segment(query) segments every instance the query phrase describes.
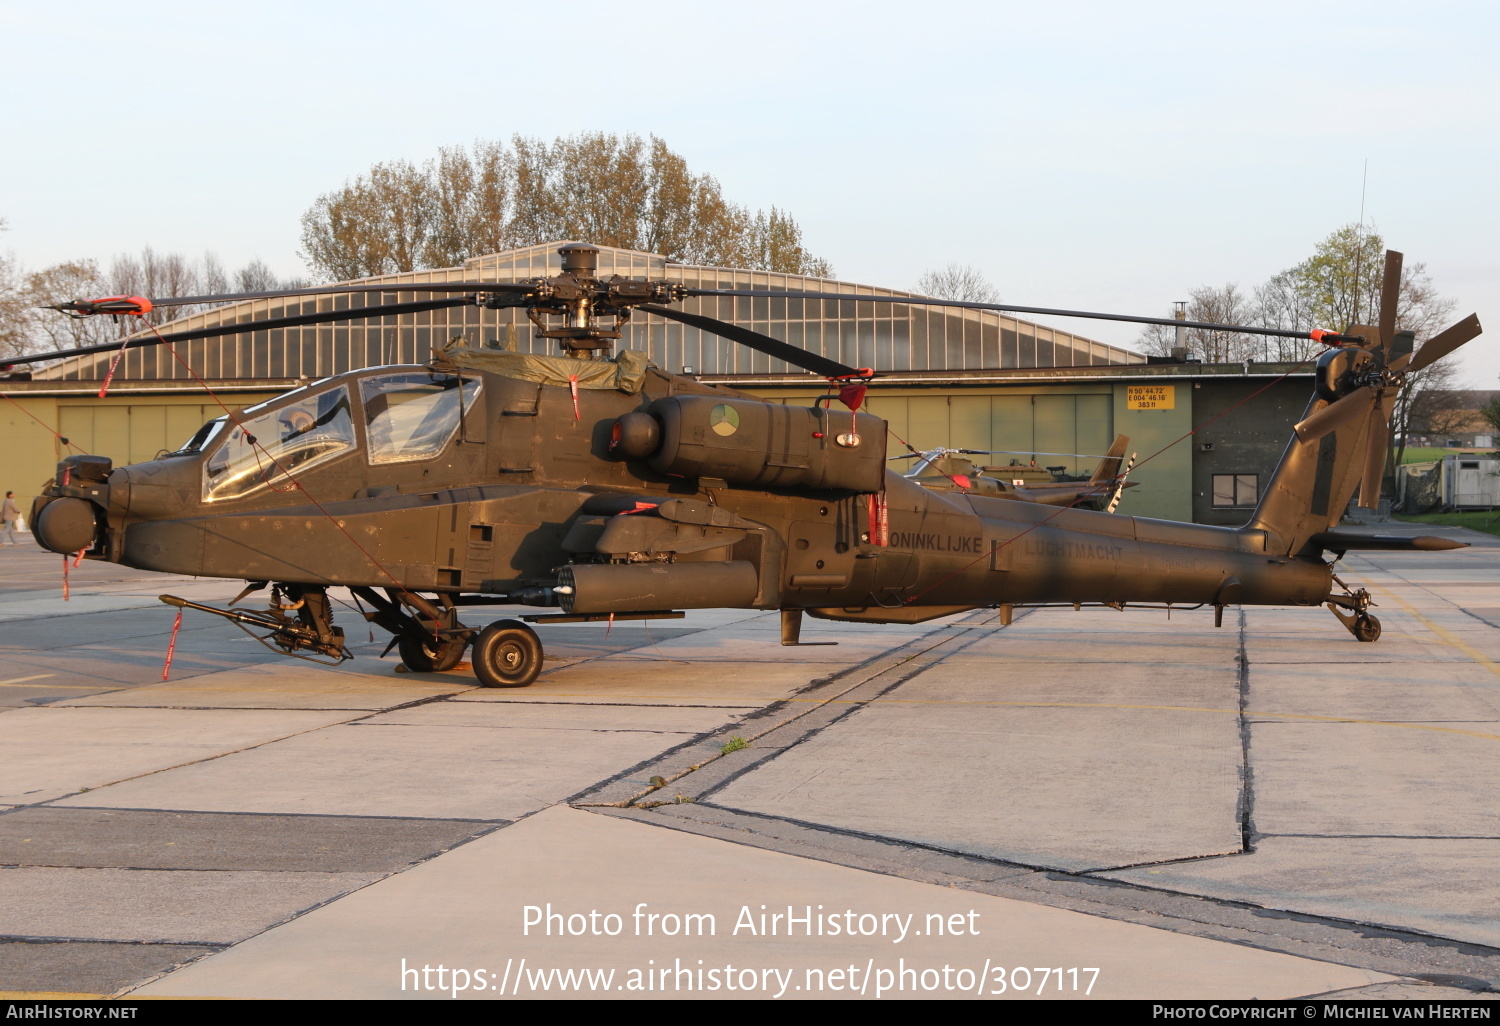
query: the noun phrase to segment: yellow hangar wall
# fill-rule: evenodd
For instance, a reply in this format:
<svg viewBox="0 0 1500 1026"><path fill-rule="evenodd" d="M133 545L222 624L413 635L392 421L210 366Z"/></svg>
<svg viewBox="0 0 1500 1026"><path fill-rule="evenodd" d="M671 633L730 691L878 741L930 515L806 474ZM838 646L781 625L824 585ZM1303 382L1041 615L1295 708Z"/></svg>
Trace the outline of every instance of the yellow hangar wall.
<svg viewBox="0 0 1500 1026"><path fill-rule="evenodd" d="M7 390L9 400L0 404L0 491L13 490L25 516L40 487L55 475L56 464L62 455L78 452L109 457L117 466L153 459L159 452L179 449L203 423L223 414L217 403L204 403L202 394L145 396L121 393L101 399L94 395L34 396ZM250 394L238 393L226 401L235 406L248 406L281 393L268 391ZM66 447L52 435L53 430L70 441L72 448Z"/></svg>

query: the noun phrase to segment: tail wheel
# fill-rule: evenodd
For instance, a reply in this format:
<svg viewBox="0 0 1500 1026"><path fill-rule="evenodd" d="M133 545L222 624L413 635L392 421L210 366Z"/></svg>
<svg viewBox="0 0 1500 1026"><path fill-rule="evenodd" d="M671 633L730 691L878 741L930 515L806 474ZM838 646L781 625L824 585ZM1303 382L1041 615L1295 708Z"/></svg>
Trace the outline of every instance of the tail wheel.
<svg viewBox="0 0 1500 1026"><path fill-rule="evenodd" d="M485 626L473 643L472 664L477 677L485 687L516 688L528 686L536 679L542 669L543 647L535 632L523 622L515 620L500 620Z"/></svg>
<svg viewBox="0 0 1500 1026"><path fill-rule="evenodd" d="M1377 618L1368 614L1359 614L1350 629L1356 639L1361 642L1374 642L1381 636L1381 624Z"/></svg>
<svg viewBox="0 0 1500 1026"><path fill-rule="evenodd" d="M403 662L409 670L416 672L439 672L451 669L459 663L467 646L468 640L464 635L436 637L425 631L420 637L403 633L399 638L397 646Z"/></svg>

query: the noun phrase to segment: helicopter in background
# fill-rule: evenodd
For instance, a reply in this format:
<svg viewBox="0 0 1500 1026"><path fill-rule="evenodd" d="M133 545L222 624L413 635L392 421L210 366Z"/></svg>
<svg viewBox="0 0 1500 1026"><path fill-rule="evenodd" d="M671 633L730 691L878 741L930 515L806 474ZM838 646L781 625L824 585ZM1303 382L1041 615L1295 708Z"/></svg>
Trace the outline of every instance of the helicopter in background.
<svg viewBox="0 0 1500 1026"><path fill-rule="evenodd" d="M337 375L208 422L178 451L122 468L99 456L69 456L31 510L34 535L45 548L149 570L247 581L230 606L265 591L266 610L222 609L163 595L163 601L229 618L284 653L334 662L350 657L326 590L348 587L414 670L448 670L470 649L474 672L486 687L526 687L541 672L543 647L531 623L680 617L682 609L728 607L781 611L783 645L798 645L803 615L851 623L914 623L970 609L1040 604L1212 604L1220 621L1227 604L1327 605L1360 642L1380 636L1367 591L1343 588L1326 556L1360 548L1457 548L1445 539L1367 537L1337 530L1340 515L1357 488L1364 506L1377 501L1392 402L1404 376L1445 356L1481 331L1473 315L1432 338L1418 351L1394 322L1400 254L1388 254L1379 325L1308 333L1240 327L1233 330L1312 338L1331 347L1318 359L1315 391L1250 522L1234 529L1133 517L962 489L937 489L887 469L885 421L857 410L874 375L744 328L670 307L686 295L829 298L819 293L686 288L678 283L599 277L594 246L565 244L561 274L515 283L451 282L400 286L440 297L133 337L124 342L10 360L20 363L260 330L467 305L523 307L563 356L454 348L436 353L429 364L369 368ZM828 378L833 393L808 406L784 405L659 369L634 350L607 356L624 320L637 313L686 322ZM82 300L60 306L72 316L137 314L161 306L273 297L390 291L386 283L219 296ZM1128 320L1224 330L1223 325L900 296L890 302ZM503 604L555 609L474 629L459 620L465 607Z"/></svg>
<svg viewBox="0 0 1500 1026"><path fill-rule="evenodd" d="M972 455L1014 455L1003 451L941 448L897 456L890 459L913 459L917 461L904 476L926 487L942 491L956 490L1044 504L1115 512L1125 489L1137 485L1126 480L1135 460L1135 453L1127 464L1125 457L1129 437L1118 435L1091 475L1080 480L1071 480L1061 476L1066 466L1039 468L1036 464L1036 455L1078 457L1072 453L1032 453L1029 466L1013 458L1009 465L979 466L962 457Z"/></svg>

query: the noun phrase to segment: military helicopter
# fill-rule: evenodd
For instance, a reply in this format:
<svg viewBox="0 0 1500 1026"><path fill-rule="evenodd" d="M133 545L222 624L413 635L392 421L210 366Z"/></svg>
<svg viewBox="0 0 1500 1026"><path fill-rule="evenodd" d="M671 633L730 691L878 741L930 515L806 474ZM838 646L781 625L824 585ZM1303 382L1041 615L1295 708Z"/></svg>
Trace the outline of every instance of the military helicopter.
<svg viewBox="0 0 1500 1026"><path fill-rule="evenodd" d="M415 671L452 669L469 648L475 674L486 687L526 687L539 674L544 649L530 623L676 617L688 608L733 607L782 611L782 645L799 645L803 614L848 623L916 623L964 610L1039 604L1211 604L1219 624L1227 604L1327 605L1360 642L1380 636L1368 593L1342 586L1327 555L1363 548L1456 548L1446 539L1355 536L1336 527L1355 488L1373 506L1381 482L1391 404L1403 377L1448 354L1481 331L1473 315L1432 338L1414 356L1412 334L1395 330L1401 255L1388 253L1379 324L1305 333L1241 327L1232 330L1311 338L1330 346L1317 360L1316 389L1250 522L1235 530L1027 502L967 489L935 490L886 468L886 422L858 409L873 375L744 328L670 307L686 295L827 298L818 293L686 288L673 282L598 278L595 247L565 244L561 274L520 282L401 285L439 298L237 323L11 360L18 363L266 329L468 304L523 307L563 356L457 349L437 353L429 365L385 366L342 373L207 423L178 451L122 468L99 456L68 456L31 511L35 538L46 548L149 570L247 581L225 610L163 595L164 602L225 616L288 655L335 661L350 657L326 596L333 585L349 588ZM784 405L652 367L639 351L607 355L623 321L637 312L691 324L827 377L837 393L807 406ZM163 299L120 297L61 304L71 316L140 314L153 307L281 296L390 291L389 284ZM894 302L1224 329L1226 325L901 296ZM477 631L458 619L463 607L503 604L551 607L558 611L499 620ZM267 610L231 608L268 588Z"/></svg>
<svg viewBox="0 0 1500 1026"><path fill-rule="evenodd" d="M1035 456L1080 456L1072 453L1031 453L1031 464L1025 465L1013 458L1010 464L979 466L963 457L974 455L1027 455L1006 451L939 448L896 456L891 460L912 459L918 460L904 476L926 487L939 490L956 490L1051 505L1115 511L1125 489L1136 485L1126 480L1135 460L1126 463L1124 454L1129 444L1128 436L1118 435L1089 478L1079 481L1057 479L1057 475L1065 466L1037 468Z"/></svg>

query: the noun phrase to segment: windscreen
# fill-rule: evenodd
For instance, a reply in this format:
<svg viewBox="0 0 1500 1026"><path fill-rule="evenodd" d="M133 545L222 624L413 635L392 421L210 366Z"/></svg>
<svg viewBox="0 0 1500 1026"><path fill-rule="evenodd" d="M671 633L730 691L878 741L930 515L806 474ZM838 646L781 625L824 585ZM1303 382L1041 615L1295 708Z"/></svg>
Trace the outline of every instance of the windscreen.
<svg viewBox="0 0 1500 1026"><path fill-rule="evenodd" d="M290 486L286 476L328 460L355 447L355 442L348 386L339 387L306 396L290 404L229 425L227 441L211 454L205 465L204 499L217 500L240 497L266 486Z"/></svg>

